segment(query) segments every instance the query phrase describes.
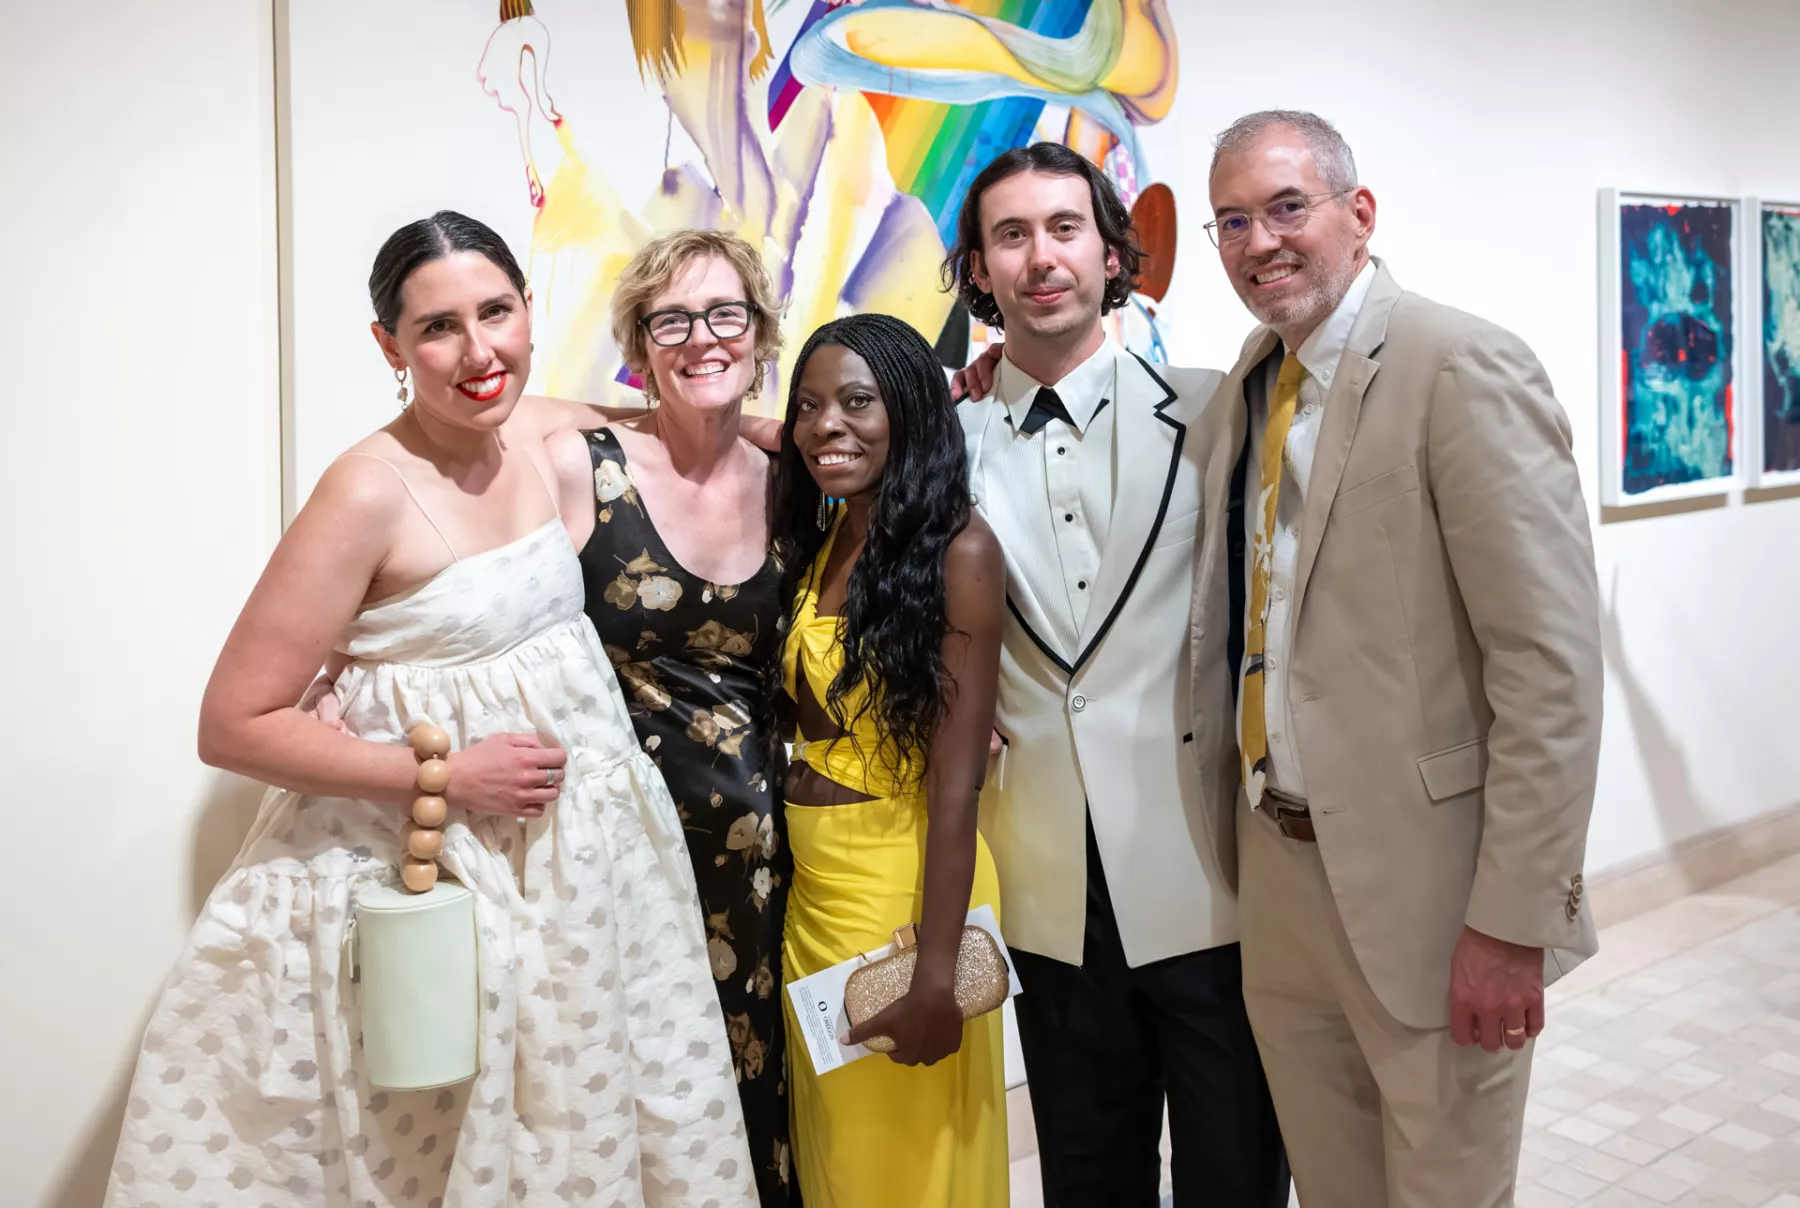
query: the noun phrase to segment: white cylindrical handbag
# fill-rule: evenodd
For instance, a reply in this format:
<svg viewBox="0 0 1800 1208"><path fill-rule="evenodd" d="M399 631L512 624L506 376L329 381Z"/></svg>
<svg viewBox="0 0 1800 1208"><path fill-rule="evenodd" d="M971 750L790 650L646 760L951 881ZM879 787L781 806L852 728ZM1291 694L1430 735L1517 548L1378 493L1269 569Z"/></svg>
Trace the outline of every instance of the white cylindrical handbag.
<svg viewBox="0 0 1800 1208"><path fill-rule="evenodd" d="M475 897L467 887L446 878L420 894L383 886L363 893L355 900L349 941L351 977L358 990L365 1078L374 1087L389 1090L417 1090L446 1086L472 1079L479 1070L479 1018Z"/></svg>

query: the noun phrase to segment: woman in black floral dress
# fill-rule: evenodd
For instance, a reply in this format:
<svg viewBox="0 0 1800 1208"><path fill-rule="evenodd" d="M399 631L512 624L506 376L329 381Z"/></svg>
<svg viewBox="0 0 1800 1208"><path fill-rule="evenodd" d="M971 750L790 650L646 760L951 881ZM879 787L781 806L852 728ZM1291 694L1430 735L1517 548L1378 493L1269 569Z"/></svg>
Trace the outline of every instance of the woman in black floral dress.
<svg viewBox="0 0 1800 1208"><path fill-rule="evenodd" d="M792 869L780 807L781 756L758 716L763 684L780 651L780 567L768 551L767 496L770 461L737 433L742 405L777 348L772 290L754 250L732 235L690 230L654 241L627 266L615 294L614 335L657 407L648 415L588 433L597 508L594 534L581 552L587 607L619 677L640 743L661 769L684 825L705 921L710 963L730 1039L762 1208L798 1204L800 1196L791 1168L780 960L785 905Z"/></svg>

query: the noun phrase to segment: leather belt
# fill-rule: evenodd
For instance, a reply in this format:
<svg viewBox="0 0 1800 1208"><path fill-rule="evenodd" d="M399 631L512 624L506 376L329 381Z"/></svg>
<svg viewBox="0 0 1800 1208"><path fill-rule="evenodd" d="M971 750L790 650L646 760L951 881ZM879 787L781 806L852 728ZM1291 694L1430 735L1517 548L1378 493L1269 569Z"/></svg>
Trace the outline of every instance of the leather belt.
<svg viewBox="0 0 1800 1208"><path fill-rule="evenodd" d="M1309 807L1303 802L1285 795L1277 796L1276 791L1266 787L1258 807L1275 820L1282 834L1292 840L1309 843L1316 843L1316 835Z"/></svg>

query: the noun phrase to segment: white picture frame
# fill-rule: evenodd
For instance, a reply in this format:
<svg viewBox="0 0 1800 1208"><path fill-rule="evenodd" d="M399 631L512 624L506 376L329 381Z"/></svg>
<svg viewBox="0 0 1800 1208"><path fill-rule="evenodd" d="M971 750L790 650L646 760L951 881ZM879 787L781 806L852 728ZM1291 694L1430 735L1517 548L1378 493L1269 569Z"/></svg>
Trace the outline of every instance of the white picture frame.
<svg viewBox="0 0 1800 1208"><path fill-rule="evenodd" d="M1773 398L1769 382L1782 371L1769 363L1772 356L1766 329L1771 288L1784 288L1800 306L1800 277L1775 284L1769 280L1768 227L1770 214L1784 215L1800 225L1800 201L1783 201L1751 197L1745 199L1743 211L1748 229L1745 240L1746 356L1745 386L1746 405L1745 458L1748 486L1767 488L1800 485L1800 420L1789 421L1794 435L1783 442L1786 450L1772 453L1767 444L1771 424L1785 422L1769 413ZM1800 365L1800 346L1788 351L1795 365ZM1770 466L1771 459L1788 464ZM1800 369L1787 376L1800 376ZM1793 388L1800 391L1800 381Z"/></svg>
<svg viewBox="0 0 1800 1208"><path fill-rule="evenodd" d="M1741 198L1695 193L1607 188L1599 192L1599 388L1602 503L1609 507L1627 507L1726 494L1746 483L1746 390L1744 255L1745 207ZM1674 403L1693 418L1684 440L1671 447L1661 445L1667 425L1655 425L1657 447L1631 446L1629 432L1643 429L1647 410ZM1647 273L1661 273L1663 295L1646 304L1646 287L1624 277L1635 262ZM1721 214L1725 225L1723 250L1714 219L1695 231L1675 208L1698 220ZM1725 344L1709 372L1687 368L1722 340ZM1681 397L1687 389L1703 395L1697 408ZM1704 301L1694 302L1694 283L1704 283ZM1656 208L1670 210L1668 223L1651 215Z"/></svg>

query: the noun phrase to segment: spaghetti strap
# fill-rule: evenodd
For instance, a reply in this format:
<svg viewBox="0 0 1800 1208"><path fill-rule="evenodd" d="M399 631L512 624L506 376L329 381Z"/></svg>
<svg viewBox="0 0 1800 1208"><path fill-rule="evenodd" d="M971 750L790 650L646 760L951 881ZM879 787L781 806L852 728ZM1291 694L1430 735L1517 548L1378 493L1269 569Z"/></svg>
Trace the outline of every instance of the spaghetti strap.
<svg viewBox="0 0 1800 1208"><path fill-rule="evenodd" d="M561 518L560 504L558 493L539 465L537 459L526 452L526 457L536 471L540 481L550 498L557 518Z"/></svg>
<svg viewBox="0 0 1800 1208"><path fill-rule="evenodd" d="M362 457L374 460L388 467L396 476L409 497L443 543L450 554L453 562L461 561L454 547L415 493L399 469L385 459L373 454L355 451L351 451L342 455Z"/></svg>

